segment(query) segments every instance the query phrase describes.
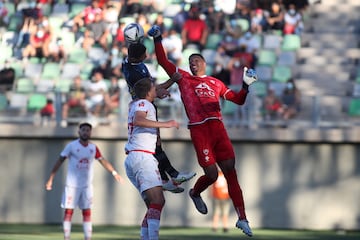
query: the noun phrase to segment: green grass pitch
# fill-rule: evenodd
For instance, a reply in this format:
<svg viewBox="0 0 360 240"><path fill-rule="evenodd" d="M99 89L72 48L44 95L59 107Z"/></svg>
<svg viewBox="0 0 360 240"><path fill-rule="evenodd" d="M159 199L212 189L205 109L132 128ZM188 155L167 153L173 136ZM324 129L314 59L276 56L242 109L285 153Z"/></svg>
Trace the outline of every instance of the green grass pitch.
<svg viewBox="0 0 360 240"><path fill-rule="evenodd" d="M160 230L160 239L165 240L228 240L243 239L266 240L352 240L360 240L360 231L308 231L292 230L270 229L253 229L254 236L250 238L246 236L239 230L235 228L231 229L228 233L222 233L222 231L212 232L210 228L202 228L162 227ZM57 225L17 224L0 224L0 240L58 240L63 239L61 224ZM93 225L93 240L131 240L139 239L139 227L119 226L101 226ZM83 240L82 225L73 225L72 230L72 240Z"/></svg>

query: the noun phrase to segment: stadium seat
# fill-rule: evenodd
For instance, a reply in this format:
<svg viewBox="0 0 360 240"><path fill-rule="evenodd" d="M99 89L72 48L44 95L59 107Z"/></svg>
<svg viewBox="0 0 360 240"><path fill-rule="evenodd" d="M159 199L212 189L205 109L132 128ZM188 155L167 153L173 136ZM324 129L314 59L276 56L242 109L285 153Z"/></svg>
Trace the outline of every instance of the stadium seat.
<svg viewBox="0 0 360 240"><path fill-rule="evenodd" d="M206 59L206 63L210 65L212 65L216 62L215 61L216 50L212 49L203 49L201 52L202 56Z"/></svg>
<svg viewBox="0 0 360 240"><path fill-rule="evenodd" d="M70 8L69 15L69 19L70 19L74 17L78 14L83 11L83 10L87 5L83 3L72 3Z"/></svg>
<svg viewBox="0 0 360 240"><path fill-rule="evenodd" d="M30 78L20 78L16 80L15 87L15 92L20 93L32 93L35 89L35 87L32 79Z"/></svg>
<svg viewBox="0 0 360 240"><path fill-rule="evenodd" d="M272 67L270 66L256 66L255 69L259 80L262 81L271 81L272 79Z"/></svg>
<svg viewBox="0 0 360 240"><path fill-rule="evenodd" d="M275 50L274 52L273 50L261 49L259 53L257 65L262 66L271 66L275 65L276 61L277 61L276 56Z"/></svg>
<svg viewBox="0 0 360 240"><path fill-rule="evenodd" d="M85 65L82 69L80 66L80 64L76 63L65 63L63 66L61 75L61 79L66 78L74 78L76 76L80 75L81 70L86 70L86 69ZM92 67L91 68L92 70Z"/></svg>
<svg viewBox="0 0 360 240"><path fill-rule="evenodd" d="M38 61L38 58L32 58L28 60L31 61L27 64L24 70L24 76L30 78L39 78L42 72L43 66L43 64L41 63L36 63L29 60L34 59L36 61Z"/></svg>
<svg viewBox="0 0 360 240"><path fill-rule="evenodd" d="M301 41L300 36L299 36L295 34L288 34L284 36L281 48L283 52L284 51L294 51L298 50L301 46Z"/></svg>
<svg viewBox="0 0 360 240"><path fill-rule="evenodd" d="M8 46L0 46L0 63L4 63L5 61L11 59L13 55L13 51L12 47Z"/></svg>
<svg viewBox="0 0 360 240"><path fill-rule="evenodd" d="M60 65L58 63L48 62L43 65L43 69L40 78L43 79L55 79L59 78L61 71Z"/></svg>
<svg viewBox="0 0 360 240"><path fill-rule="evenodd" d="M250 92L254 92L256 96L261 97L262 97L266 96L267 92L267 82L261 81L262 80L258 81L253 84L248 88L250 88Z"/></svg>
<svg viewBox="0 0 360 240"><path fill-rule="evenodd" d="M46 105L47 101L47 97L43 94L33 94L29 96L27 107L27 110L31 111L35 111L40 110Z"/></svg>
<svg viewBox="0 0 360 240"><path fill-rule="evenodd" d="M292 66L296 64L296 52L294 51L281 51L283 52L279 53L277 64L277 65L281 65Z"/></svg>
<svg viewBox="0 0 360 240"><path fill-rule="evenodd" d="M46 93L54 90L55 85L54 80L50 79L40 79L37 83L35 89L36 92Z"/></svg>
<svg viewBox="0 0 360 240"><path fill-rule="evenodd" d="M24 109L26 108L28 100L28 94L20 93L12 93L9 98L9 109L13 110Z"/></svg>
<svg viewBox="0 0 360 240"><path fill-rule="evenodd" d="M282 37L278 35L274 34L266 34L264 35L263 44L263 48L266 49L280 49L281 45L281 43Z"/></svg>
<svg viewBox="0 0 360 240"><path fill-rule="evenodd" d="M70 89L70 87L72 83L72 79L69 79L63 78L61 79L57 81L56 80L55 86L55 90L62 93L68 93Z"/></svg>
<svg viewBox="0 0 360 240"><path fill-rule="evenodd" d="M248 31L249 29L249 22L248 20L243 18L238 18L240 19L236 19L232 21L232 24L238 26L240 26L241 27L241 31L244 32Z"/></svg>
<svg viewBox="0 0 360 240"><path fill-rule="evenodd" d="M355 117L359 117L360 115L360 98L352 98L349 103L348 114L350 116Z"/></svg>
<svg viewBox="0 0 360 240"><path fill-rule="evenodd" d="M2 93L0 93L0 111L3 111L7 108L8 104L8 100L6 95Z"/></svg>
<svg viewBox="0 0 360 240"><path fill-rule="evenodd" d="M24 68L22 62L18 61L13 62L11 63L11 67L14 69L15 73L15 78L19 78L24 76Z"/></svg>
<svg viewBox="0 0 360 240"><path fill-rule="evenodd" d="M222 34L214 33L210 33L207 38L207 40L205 46L206 49L212 49L216 50L217 49L219 44L222 40L223 39L223 35Z"/></svg>
<svg viewBox="0 0 360 240"><path fill-rule="evenodd" d="M153 54L155 49L154 43L153 42L150 38L146 37L145 36L143 43L147 50L148 55L149 54Z"/></svg>
<svg viewBox="0 0 360 240"><path fill-rule="evenodd" d="M286 66L281 66L281 65L279 66L274 66L273 70L272 81L277 82L285 82L292 77L292 71L290 67Z"/></svg>
<svg viewBox="0 0 360 240"><path fill-rule="evenodd" d="M69 53L68 57L67 62L74 63L83 64L88 60L87 56L87 52L82 48L75 48Z"/></svg>

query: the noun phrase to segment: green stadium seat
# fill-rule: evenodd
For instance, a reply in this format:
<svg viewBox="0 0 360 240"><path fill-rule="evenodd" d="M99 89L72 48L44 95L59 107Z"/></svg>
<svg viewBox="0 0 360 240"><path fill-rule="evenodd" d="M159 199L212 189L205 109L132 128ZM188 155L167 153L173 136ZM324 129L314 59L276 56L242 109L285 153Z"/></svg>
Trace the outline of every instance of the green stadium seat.
<svg viewBox="0 0 360 240"><path fill-rule="evenodd" d="M277 65L279 66L274 66L273 68L272 81L277 82L285 82L292 77L292 71L290 67L286 66Z"/></svg>
<svg viewBox="0 0 360 240"><path fill-rule="evenodd" d="M298 50L301 46L301 41L300 36L299 36L295 34L288 34L284 36L281 48L284 51L294 51Z"/></svg>
<svg viewBox="0 0 360 240"><path fill-rule="evenodd" d="M67 62L74 63L84 64L87 60L87 53L85 49L81 48L75 48L69 53L68 57Z"/></svg>
<svg viewBox="0 0 360 240"><path fill-rule="evenodd" d="M42 79L51 79L51 80L59 78L61 72L61 68L59 64L58 63L48 62L49 63L45 63L43 67L43 70L40 77Z"/></svg>
<svg viewBox="0 0 360 240"><path fill-rule="evenodd" d="M70 89L72 82L73 82L72 79L62 79L58 80L55 84L55 90L62 93L68 93Z"/></svg>
<svg viewBox="0 0 360 240"><path fill-rule="evenodd" d="M2 111L6 109L8 105L8 100L6 95L1 93L0 94L0 111Z"/></svg>
<svg viewBox="0 0 360 240"><path fill-rule="evenodd" d="M276 64L277 59L275 51L271 50L261 49L258 56L258 60L257 65L262 66L272 66Z"/></svg>
<svg viewBox="0 0 360 240"><path fill-rule="evenodd" d="M43 94L33 94L29 96L27 107L27 110L31 111L35 111L40 110L46 105L47 101L47 97Z"/></svg>
<svg viewBox="0 0 360 240"><path fill-rule="evenodd" d="M20 93L32 93L35 89L35 87L32 79L30 78L20 78L16 80L15 87L15 92Z"/></svg>
<svg viewBox="0 0 360 240"><path fill-rule="evenodd" d="M360 115L360 98L354 98L350 100L348 110L348 115L354 117L359 117Z"/></svg>
<svg viewBox="0 0 360 240"><path fill-rule="evenodd" d="M217 49L219 44L222 40L223 39L223 35L221 34L216 33L212 33L208 35L207 40L205 46L206 49L212 49L216 50Z"/></svg>
<svg viewBox="0 0 360 240"><path fill-rule="evenodd" d="M267 87L268 89L267 83L263 81L258 81L254 83L250 86L250 92L254 92L256 96L261 97L262 97L266 96L267 92Z"/></svg>

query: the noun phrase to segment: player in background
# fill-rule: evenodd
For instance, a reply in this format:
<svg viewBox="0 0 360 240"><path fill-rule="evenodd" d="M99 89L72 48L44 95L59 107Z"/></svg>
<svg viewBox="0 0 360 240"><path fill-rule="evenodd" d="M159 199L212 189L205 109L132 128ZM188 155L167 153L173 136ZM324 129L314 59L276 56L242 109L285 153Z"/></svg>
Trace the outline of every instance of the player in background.
<svg viewBox="0 0 360 240"><path fill-rule="evenodd" d="M217 180L212 184L211 193L212 198L214 202L213 216L212 223L212 229L215 233L217 231L220 219L221 219L223 230L224 233L228 232L228 220L231 202L230 201L230 197L228 192L228 188L226 180L221 170L219 170Z"/></svg>
<svg viewBox="0 0 360 240"><path fill-rule="evenodd" d="M240 228L246 235L251 236L253 235L246 216L243 194L238 181L235 166L235 153L222 119L221 109L219 104L220 98L230 101L240 105L244 104L248 93L248 89L249 85L256 81L257 77L255 71L251 69L244 68L243 83L242 89L238 92L231 90L220 80L210 76L206 76L206 62L203 56L197 53L190 55L189 60L189 68L191 73L180 69L167 59L164 49L161 42L162 38L159 26L154 25L149 31L148 35L153 37L155 46L155 51L158 63L163 67L170 77L176 72L182 73L182 78L177 81L181 95L182 101L189 121L188 126L190 134L197 156L199 164L203 169L205 174L199 177L195 185L189 192L189 194L199 212L203 214L207 214L207 207L200 194L216 181L218 174L217 164L220 167L228 183L229 194L231 198L238 217L236 227Z"/></svg>
<svg viewBox="0 0 360 240"><path fill-rule="evenodd" d="M165 203L162 186L162 182L158 167L158 163L155 157L155 153L157 138L157 128L179 128L179 124L173 120L161 122L157 121L156 112L153 102L156 96L156 90L155 85L150 78L145 78L138 81L134 86L133 90L137 97L135 100L130 103L128 118L128 141L125 146L125 150L127 154L125 161L125 167L127 176L140 193L147 207L147 210L141 225L141 239L146 240L155 240L159 239L160 218L162 209Z"/></svg>
<svg viewBox="0 0 360 240"><path fill-rule="evenodd" d="M139 43L133 43L128 46L128 56L124 60L122 64L122 70L128 85L129 91L131 95L133 100L136 99L133 88L137 83L140 80L148 76L153 82L154 80L144 62L147 56L146 52L146 48L143 44ZM175 169L170 162L166 154L163 150L161 144L160 132L158 129L158 140L156 146L155 157L158 161L159 165L159 169L163 183L163 188L174 193L179 193L185 190L177 185L194 177L197 174L193 172L180 172ZM161 99L169 96L169 92L166 90L174 83L174 79L170 78L169 80L161 84L156 85L156 90L157 96ZM175 78L179 75L174 75L173 78ZM168 176L168 174L171 178L171 181Z"/></svg>
<svg viewBox="0 0 360 240"><path fill-rule="evenodd" d="M69 159L68 164L66 182L62 200L61 207L65 209L63 222L64 240L70 240L72 216L75 208L78 207L82 210L84 238L86 240L91 240L92 232L91 211L93 196L93 187L92 183L94 174L93 172L95 159L97 161L114 176L115 180L122 183L123 179L117 172L109 161L104 158L96 145L88 140L91 138L92 125L86 122L80 124L78 132L79 138L68 143L62 151L51 171L50 177L46 183L46 190L51 190L56 173L67 158Z"/></svg>

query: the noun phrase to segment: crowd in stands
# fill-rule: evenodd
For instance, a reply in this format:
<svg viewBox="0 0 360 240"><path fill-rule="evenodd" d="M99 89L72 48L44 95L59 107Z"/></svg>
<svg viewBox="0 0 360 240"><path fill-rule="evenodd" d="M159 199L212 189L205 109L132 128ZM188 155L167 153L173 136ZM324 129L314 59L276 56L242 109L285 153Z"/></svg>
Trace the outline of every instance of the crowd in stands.
<svg viewBox="0 0 360 240"><path fill-rule="evenodd" d="M138 22L146 33L153 23L162 27L164 47L170 59L180 67L186 67L188 52L200 51L208 60L208 74L217 77L230 86L241 86L242 67L257 68L263 34L274 34L278 36L291 35L300 35L303 29L302 13L307 8L307 1L280 1L276 0L260 1L241 0L231 1L166 1L162 4L157 1L146 0L140 1L104 0L80 1L64 0L10 1L0 0L0 34L1 44L11 49L11 56L0 60L0 69L22 64L22 68L10 82L12 91L16 91L16 78L31 77L35 85L40 79L34 76L27 76L23 73L29 64L40 64L44 67L47 63L55 63L62 67L62 72L54 81L54 88L67 78L71 78L72 83L65 92L66 97L62 104L62 126L67 126L66 120L72 108L91 116L109 115L119 107L119 83L123 78L121 70L121 61L128 53L122 32L129 22ZM284 119L293 118L300 109L299 97L276 96L281 108L275 110L268 106L274 91L267 85L269 96L262 95L264 101L263 116L278 116ZM154 65L154 76L160 78L155 62L153 44L146 35L144 43L149 55L146 63ZM296 89L295 79L283 84L284 94ZM65 70L65 66L71 63L78 66L73 75ZM291 106L287 101L296 102L296 107L291 111L286 108ZM12 32L10 39L6 37L6 32ZM1 83L5 75L1 73ZM81 58L85 54L85 59Z"/></svg>

